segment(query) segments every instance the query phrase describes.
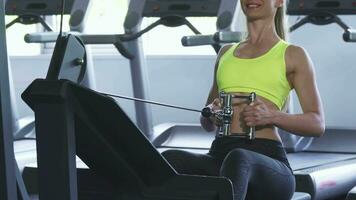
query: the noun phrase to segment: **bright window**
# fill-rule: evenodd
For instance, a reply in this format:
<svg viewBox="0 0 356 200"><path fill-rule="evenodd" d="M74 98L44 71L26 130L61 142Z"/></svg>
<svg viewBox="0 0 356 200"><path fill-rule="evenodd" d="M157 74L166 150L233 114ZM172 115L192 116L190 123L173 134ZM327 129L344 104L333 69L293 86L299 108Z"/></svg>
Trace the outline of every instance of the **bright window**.
<svg viewBox="0 0 356 200"><path fill-rule="evenodd" d="M7 43L8 55L36 55L40 54L41 46L40 44L29 44L24 41L24 37L26 33L36 32L39 26L35 25L24 25L17 23L7 29L6 32ZM18 16L6 16L5 19L6 24L10 23L13 20Z"/></svg>
<svg viewBox="0 0 356 200"><path fill-rule="evenodd" d="M164 55L185 54L189 55L194 54L215 54L214 50L209 46L197 47L183 47L181 44L181 37L194 34L185 26L175 28L171 28L162 26L158 26L158 27L147 33L143 36L144 52L149 55ZM124 33L124 28L123 28L125 17L127 13L128 1L122 0L103 0L99 1L93 1L91 9L89 11L86 27L85 29L86 33L95 34L119 34ZM192 18L188 19L199 31L205 34L211 34L215 32L215 26L216 18L211 18L206 17L202 18ZM95 53L112 53L116 54L117 52L112 45L92 45L93 51ZM150 24L157 20L157 18L145 18L142 24L142 28L144 28ZM59 24L59 18L58 16L56 24ZM68 31L68 26L64 28Z"/></svg>
<svg viewBox="0 0 356 200"><path fill-rule="evenodd" d="M179 54L192 55L211 55L215 54L214 49L210 46L186 47L182 46L181 41L183 36L195 35L187 26L183 26L172 28L163 26L159 26L144 35L143 39L144 47L146 54L162 55L175 55ZM215 33L216 29L216 17L207 17L193 18L187 18L202 34L211 34ZM143 28L157 20L157 18L145 18L142 23Z"/></svg>
<svg viewBox="0 0 356 200"><path fill-rule="evenodd" d="M159 26L143 35L144 53L148 55L174 55L178 54L193 55L211 55L216 54L211 46L192 47L183 47L181 43L181 37L194 34L192 32L188 27L184 26L173 28L163 26ZM123 23L127 12L128 4L127 0L102 0L98 1L92 1L92 6L88 10L87 24L85 26L85 32L91 34L119 34L124 33ZM44 52L48 53L52 52L53 44L42 45L38 44L26 44L23 39L24 34L38 31L42 31L41 25L36 25L26 26L16 24L8 30L8 41L9 51L11 55L33 55L41 53L41 47L45 47ZM202 17L200 18L190 18L188 19L198 30L204 34L213 34L216 29L216 17ZM117 54L117 52L113 45L92 45L93 51L95 53L104 53ZM54 27L55 31L59 31L60 16L53 18L49 17L45 20L53 27ZM157 18L145 18L142 24L142 28L144 28L150 24L157 20ZM69 22L69 16L64 16L64 32L69 30L68 20ZM15 17L6 17L8 22Z"/></svg>

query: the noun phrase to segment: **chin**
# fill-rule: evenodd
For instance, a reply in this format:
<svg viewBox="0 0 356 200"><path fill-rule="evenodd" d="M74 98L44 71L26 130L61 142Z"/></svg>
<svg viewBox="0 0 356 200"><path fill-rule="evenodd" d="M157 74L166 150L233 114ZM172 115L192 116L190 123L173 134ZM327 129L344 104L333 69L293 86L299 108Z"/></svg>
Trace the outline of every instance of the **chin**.
<svg viewBox="0 0 356 200"><path fill-rule="evenodd" d="M256 15L245 15L247 20L247 21L252 22L250 21L255 21L261 19L265 18L264 17L260 15L254 14Z"/></svg>
<svg viewBox="0 0 356 200"><path fill-rule="evenodd" d="M271 17L271 13L261 12L252 12L250 13L246 12L245 14L247 21L252 22L252 21L261 20L273 19L273 17Z"/></svg>

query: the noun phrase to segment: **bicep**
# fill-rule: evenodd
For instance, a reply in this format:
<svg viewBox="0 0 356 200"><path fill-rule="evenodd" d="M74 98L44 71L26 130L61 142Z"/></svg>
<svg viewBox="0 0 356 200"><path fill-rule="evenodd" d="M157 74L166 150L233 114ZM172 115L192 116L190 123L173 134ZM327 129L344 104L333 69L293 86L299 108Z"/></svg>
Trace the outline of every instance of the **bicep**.
<svg viewBox="0 0 356 200"><path fill-rule="evenodd" d="M292 62L295 70L293 78L293 85L299 100L301 106L304 113L309 112L314 112L319 114L323 113L322 109L322 105L317 85L315 77L315 73L314 71L313 64L308 55L304 50L300 48L296 48L294 52L293 59L296 62Z"/></svg>
<svg viewBox="0 0 356 200"><path fill-rule="evenodd" d="M213 102L214 99L218 98L218 89L215 76L214 74L213 83L210 90L209 95L207 100L206 105L211 104L209 103Z"/></svg>
<svg viewBox="0 0 356 200"><path fill-rule="evenodd" d="M206 105L210 104L214 99L218 98L218 88L216 80L216 73L219 65L219 61L221 57L232 45L224 45L226 46L222 47L217 56L216 62L215 63L214 72L213 83L210 90L209 95L207 100Z"/></svg>

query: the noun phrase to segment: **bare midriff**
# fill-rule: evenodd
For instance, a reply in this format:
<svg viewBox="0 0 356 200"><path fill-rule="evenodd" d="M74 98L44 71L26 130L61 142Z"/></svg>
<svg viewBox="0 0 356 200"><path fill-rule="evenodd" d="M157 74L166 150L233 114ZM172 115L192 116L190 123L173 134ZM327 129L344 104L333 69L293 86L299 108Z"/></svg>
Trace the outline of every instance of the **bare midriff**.
<svg viewBox="0 0 356 200"><path fill-rule="evenodd" d="M237 133L239 134L248 132L249 128L250 127L247 127L244 120L242 116L242 112L249 102L245 99L233 98L232 102L233 108L233 113L231 127L231 133ZM280 137L279 136L277 127L273 125L268 125L264 126L259 126L255 127L256 132L256 138L273 139L271 140L281 141ZM262 97L258 96L256 97L265 104L269 110L278 111L278 110L277 106L270 101ZM231 94L238 95L248 95L250 94L242 93L233 93Z"/></svg>

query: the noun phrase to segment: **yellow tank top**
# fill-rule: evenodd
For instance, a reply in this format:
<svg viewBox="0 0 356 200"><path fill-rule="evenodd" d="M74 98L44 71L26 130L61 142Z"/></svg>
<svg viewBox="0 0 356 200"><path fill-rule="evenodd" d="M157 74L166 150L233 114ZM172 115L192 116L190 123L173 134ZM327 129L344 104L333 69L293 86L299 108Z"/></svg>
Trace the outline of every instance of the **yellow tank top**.
<svg viewBox="0 0 356 200"><path fill-rule="evenodd" d="M222 55L219 62L216 77L217 83L219 91L223 91L228 93L243 92L249 93L254 91L259 96L266 98L277 106L281 110L290 92L291 88L287 79L286 75L285 52L289 44L281 39L276 45L271 48L268 52L259 57L248 59L236 57L233 52L238 48L239 43L234 45Z"/></svg>

